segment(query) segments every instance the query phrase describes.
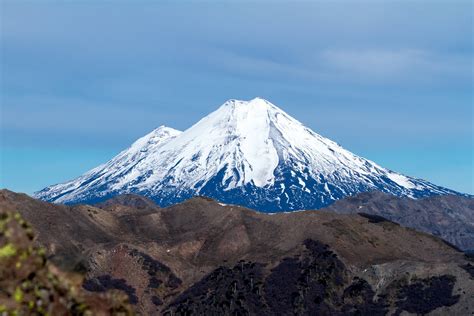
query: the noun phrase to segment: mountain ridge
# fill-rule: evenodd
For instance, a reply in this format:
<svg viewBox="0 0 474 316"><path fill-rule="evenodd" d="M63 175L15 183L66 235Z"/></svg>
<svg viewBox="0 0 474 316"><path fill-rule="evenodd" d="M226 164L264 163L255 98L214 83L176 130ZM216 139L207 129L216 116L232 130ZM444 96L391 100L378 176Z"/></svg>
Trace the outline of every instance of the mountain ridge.
<svg viewBox="0 0 474 316"><path fill-rule="evenodd" d="M426 181L405 176L382 167L371 161L353 154L334 142L314 132L268 101L257 98L249 101L230 100L183 132L162 126L141 138L108 162L93 169L75 180L48 187L36 193L35 197L54 202L65 203L94 203L122 193L135 193L149 197L162 206L168 206L196 195L206 195L226 203L242 205L262 211L286 211L304 209L317 209L326 206L343 197L366 191L378 190L399 196L408 196L414 198L442 194L463 194L430 183Z"/></svg>
<svg viewBox="0 0 474 316"><path fill-rule="evenodd" d="M116 198L100 208L88 205L61 205L44 202L9 191L0 191L0 211L7 209L19 213L32 225L37 237L36 242L45 247L49 258L64 269L68 267L84 272L87 281L82 285L86 290L98 292L113 288L126 292L136 311L146 315L243 314L273 315L277 312L287 315L298 313L306 315L316 311L333 315L390 315L403 313L441 315L464 315L474 311L474 305L469 293L474 289L472 265L463 253L447 245L439 238L387 221L354 214L341 214L325 211L312 211L281 213L270 215L234 205L227 206L207 198L194 198L185 202L167 207L134 208L135 199Z"/></svg>

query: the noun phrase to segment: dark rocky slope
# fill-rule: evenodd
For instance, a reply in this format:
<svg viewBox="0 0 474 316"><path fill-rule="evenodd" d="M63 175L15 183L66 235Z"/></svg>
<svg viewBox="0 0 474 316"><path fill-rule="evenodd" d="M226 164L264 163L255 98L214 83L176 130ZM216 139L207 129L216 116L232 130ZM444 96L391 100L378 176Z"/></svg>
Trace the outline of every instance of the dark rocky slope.
<svg viewBox="0 0 474 316"><path fill-rule="evenodd" d="M83 286L90 291L117 289L127 293L137 312L145 314L187 315L192 314L219 315L223 314L244 315L372 315L401 314L470 315L474 310L472 266L463 254L440 239L373 216L348 215L321 211L309 211L269 215L234 206L226 206L205 198L195 198L181 204L161 209L135 197L132 202L122 198L102 204L100 208L86 205L72 206L55 205L42 202L5 190L0 192L0 209L18 210L33 226L38 233L37 242L46 247L51 259L64 267L85 272L87 279Z"/></svg>
<svg viewBox="0 0 474 316"><path fill-rule="evenodd" d="M362 213L376 215L389 219L404 226L409 227L438 236L465 251L474 251L474 199L469 197L449 195L436 196L415 200L407 198L402 198L376 191L361 194L337 201L333 204L322 210L345 214L351 214Z"/></svg>

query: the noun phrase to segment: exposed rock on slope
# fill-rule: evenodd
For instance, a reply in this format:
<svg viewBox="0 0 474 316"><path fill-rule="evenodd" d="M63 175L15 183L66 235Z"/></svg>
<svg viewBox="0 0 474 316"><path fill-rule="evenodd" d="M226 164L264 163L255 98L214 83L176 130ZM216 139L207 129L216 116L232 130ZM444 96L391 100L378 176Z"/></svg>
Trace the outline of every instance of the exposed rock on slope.
<svg viewBox="0 0 474 316"><path fill-rule="evenodd" d="M463 254L437 238L387 221L370 219L359 215L336 214L332 212L310 211L269 215L238 207L221 205L210 199L196 198L168 208L134 208L126 201L119 199L120 204L106 203L100 208L89 206L75 206L71 207L49 204L4 190L0 194L0 208L18 209L40 233L37 242L46 246L53 259L63 263L63 258L75 258L65 263L82 262L88 281L83 285L94 292L115 287L127 293L136 310L146 314L186 315L190 313L215 314L248 314L271 315L278 311L283 315L307 315L317 311L321 314L344 315L370 314L377 315L411 313L442 315L464 315L474 312L474 282L470 273L470 264Z"/></svg>

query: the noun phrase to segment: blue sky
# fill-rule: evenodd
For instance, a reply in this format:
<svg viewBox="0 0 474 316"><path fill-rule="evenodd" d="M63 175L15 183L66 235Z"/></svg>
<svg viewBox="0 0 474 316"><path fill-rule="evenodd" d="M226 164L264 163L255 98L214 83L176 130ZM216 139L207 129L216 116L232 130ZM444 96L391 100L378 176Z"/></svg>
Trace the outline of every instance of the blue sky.
<svg viewBox="0 0 474 316"><path fill-rule="evenodd" d="M463 192L473 193L473 6L471 1L367 1L259 2L91 1L7 1L1 2L1 67L0 186L22 192L31 193L48 185L68 180L109 159L136 139L162 124L183 130L230 98L249 99L258 96L268 99L317 132L338 142L344 147L385 167Z"/></svg>

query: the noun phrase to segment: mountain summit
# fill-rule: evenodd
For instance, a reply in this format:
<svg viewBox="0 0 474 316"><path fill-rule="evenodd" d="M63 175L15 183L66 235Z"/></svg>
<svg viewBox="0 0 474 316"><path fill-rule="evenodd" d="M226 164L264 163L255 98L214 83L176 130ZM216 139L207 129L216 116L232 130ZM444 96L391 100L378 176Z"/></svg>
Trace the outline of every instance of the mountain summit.
<svg viewBox="0 0 474 316"><path fill-rule="evenodd" d="M183 132L162 126L134 142L131 146L106 163L69 182L48 187L36 193L35 196L44 200L63 203L94 203L122 193L135 193L144 195L154 200L161 206L167 206L198 195L208 196L226 203L242 205L263 211L280 211L304 209L318 209L344 197L367 191L377 190L395 195L416 198L434 195L459 193L430 183L426 181L405 176L382 167L371 161L353 154L332 141L317 134L273 104L260 97L249 101L229 100L216 110Z"/></svg>

